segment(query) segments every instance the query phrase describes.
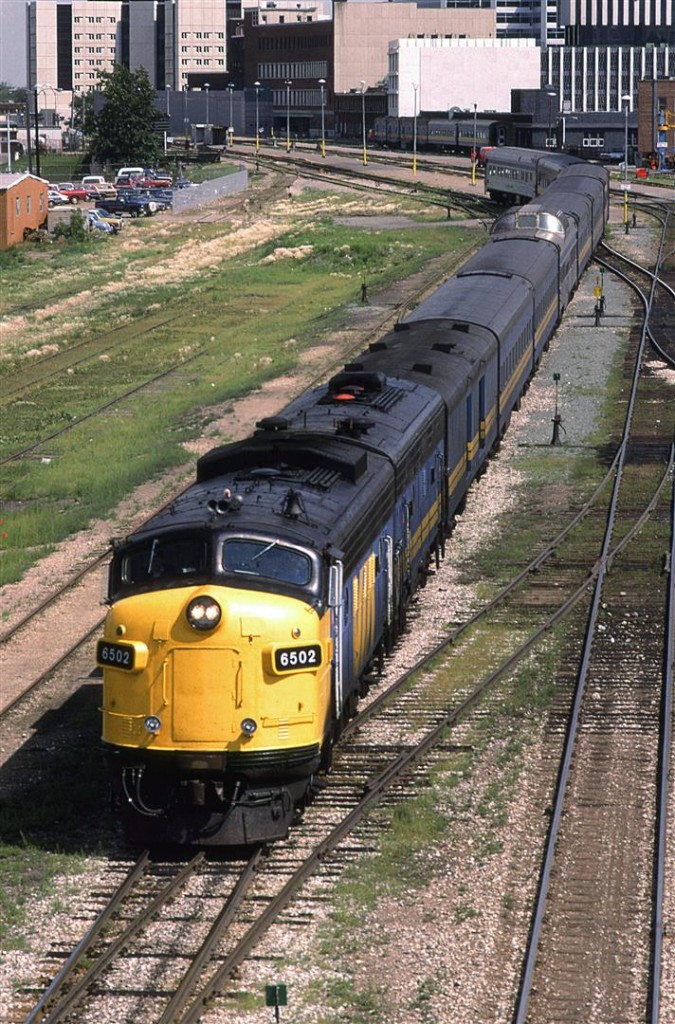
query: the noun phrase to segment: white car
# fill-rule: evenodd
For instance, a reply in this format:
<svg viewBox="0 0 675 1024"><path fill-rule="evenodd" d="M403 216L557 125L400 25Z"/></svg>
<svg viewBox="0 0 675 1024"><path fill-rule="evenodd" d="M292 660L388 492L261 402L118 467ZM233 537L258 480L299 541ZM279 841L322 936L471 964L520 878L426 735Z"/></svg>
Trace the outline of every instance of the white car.
<svg viewBox="0 0 675 1024"><path fill-rule="evenodd" d="M50 188L48 191L48 204L49 208L54 208L55 206L68 205L70 201L69 198L62 193L57 189Z"/></svg>

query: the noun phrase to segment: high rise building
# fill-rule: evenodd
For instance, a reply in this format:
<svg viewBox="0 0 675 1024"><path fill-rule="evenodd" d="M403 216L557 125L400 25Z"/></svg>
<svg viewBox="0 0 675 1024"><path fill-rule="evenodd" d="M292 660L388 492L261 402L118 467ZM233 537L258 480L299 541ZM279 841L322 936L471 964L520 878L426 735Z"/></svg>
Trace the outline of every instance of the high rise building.
<svg viewBox="0 0 675 1024"><path fill-rule="evenodd" d="M565 44L572 46L639 46L675 44L674 0L560 0L560 23L565 28Z"/></svg>
<svg viewBox="0 0 675 1024"><path fill-rule="evenodd" d="M62 113L70 108L73 92L94 88L102 71L111 71L117 62L134 70L144 67L154 88L179 90L192 85L200 87L208 80L212 88L225 87L227 72L226 41L226 0L72 0L63 4L53 0L32 0L27 5L28 33L28 86L43 95L42 106L55 108Z"/></svg>

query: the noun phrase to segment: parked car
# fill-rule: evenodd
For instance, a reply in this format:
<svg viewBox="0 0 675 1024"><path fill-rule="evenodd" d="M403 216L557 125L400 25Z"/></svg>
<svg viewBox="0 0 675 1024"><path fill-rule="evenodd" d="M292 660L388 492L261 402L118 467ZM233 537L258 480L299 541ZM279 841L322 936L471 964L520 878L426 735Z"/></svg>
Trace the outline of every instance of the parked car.
<svg viewBox="0 0 675 1024"><path fill-rule="evenodd" d="M87 212L87 216L89 227L93 228L102 222L110 226L113 233L117 233L123 228L123 218L120 216L116 216L103 209L92 209Z"/></svg>
<svg viewBox="0 0 675 1024"><path fill-rule="evenodd" d="M137 179L139 186L147 188L170 188L173 184L173 179L171 175L167 173L155 171L147 168L142 175Z"/></svg>
<svg viewBox="0 0 675 1024"><path fill-rule="evenodd" d="M116 190L114 185L106 181L104 177L99 175L89 175L82 178L82 185L87 191L89 198L93 199L102 198L114 198L116 195Z"/></svg>
<svg viewBox="0 0 675 1024"><path fill-rule="evenodd" d="M150 189L137 187L139 188L129 189L126 194L146 201L154 206L153 212L159 212L172 206L173 197L171 193L167 196L167 190L161 189Z"/></svg>
<svg viewBox="0 0 675 1024"><path fill-rule="evenodd" d="M81 201L86 201L88 198L88 191L84 186L75 184L71 182L60 182L56 187L62 194L66 196L69 202L74 205L78 204Z"/></svg>
<svg viewBox="0 0 675 1024"><path fill-rule="evenodd" d="M127 194L118 194L114 199L100 199L96 201L95 206L98 209L104 209L113 214L127 214L132 217L149 216L157 212L157 204L145 198Z"/></svg>
<svg viewBox="0 0 675 1024"><path fill-rule="evenodd" d="M122 183L122 179L128 179L137 177L143 175L144 171L143 167L134 166L122 166L116 176L115 184Z"/></svg>
<svg viewBox="0 0 675 1024"><path fill-rule="evenodd" d="M69 199L56 188L50 187L48 190L48 207L52 208L69 204Z"/></svg>
<svg viewBox="0 0 675 1024"><path fill-rule="evenodd" d="M99 231L108 235L112 235L114 232L112 225L108 223L103 219L94 218L88 215L87 222L89 229L93 231ZM91 213L96 211L90 211Z"/></svg>

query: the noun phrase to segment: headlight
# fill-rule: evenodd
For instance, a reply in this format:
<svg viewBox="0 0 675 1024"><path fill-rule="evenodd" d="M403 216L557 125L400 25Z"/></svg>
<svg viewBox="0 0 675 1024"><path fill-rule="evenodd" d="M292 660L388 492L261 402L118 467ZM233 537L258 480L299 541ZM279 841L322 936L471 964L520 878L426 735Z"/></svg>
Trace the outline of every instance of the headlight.
<svg viewBox="0 0 675 1024"><path fill-rule="evenodd" d="M153 735L157 734L161 728L161 720L158 716L152 715L145 718L144 722L144 726L147 732Z"/></svg>
<svg viewBox="0 0 675 1024"><path fill-rule="evenodd" d="M217 602L212 598L207 596L204 596L193 599L189 604L186 613L187 620L194 629L205 631L210 630L216 627L220 621L221 617L221 609Z"/></svg>
<svg viewBox="0 0 675 1024"><path fill-rule="evenodd" d="M250 718L245 718L241 723L241 729L243 733L247 736L252 736L257 729L257 725L256 721Z"/></svg>

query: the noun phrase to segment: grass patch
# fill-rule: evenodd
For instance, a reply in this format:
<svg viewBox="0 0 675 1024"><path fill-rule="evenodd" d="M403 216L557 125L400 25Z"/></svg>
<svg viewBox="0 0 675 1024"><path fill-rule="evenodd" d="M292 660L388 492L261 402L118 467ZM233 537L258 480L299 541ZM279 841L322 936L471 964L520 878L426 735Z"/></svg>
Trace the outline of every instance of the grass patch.
<svg viewBox="0 0 675 1024"><path fill-rule="evenodd" d="M26 912L28 904L37 897L48 897L55 879L65 874L77 873L84 870L84 858L55 853L48 853L27 843L17 847L0 842L0 947L4 950L25 950L30 946L26 932ZM35 921L35 928L39 930L43 926L43 921ZM58 900L52 908L55 913L58 909Z"/></svg>
<svg viewBox="0 0 675 1024"><path fill-rule="evenodd" d="M156 274L134 286L106 294L96 290L97 270L74 251L53 253L37 268L16 262L24 284L15 288L15 301L25 295L30 275L38 303L54 285L54 274L67 276L77 264L80 283L91 288L92 307L85 321L75 314L67 339L49 345L51 375L32 386L29 377L41 369L36 361L16 363L18 352L3 364L4 374L20 365L26 387L5 401L12 414L3 416L0 453L6 457L46 439L35 453L3 466L3 492L0 583L17 580L50 546L108 512L138 484L187 461L183 443L200 435L209 416L203 410L236 398L295 367L303 349L327 333L359 298L363 272L374 289L414 271L430 258L467 244L472 232L458 227L392 233L335 227L327 216L308 227L300 226L243 255L199 269L194 277L167 284ZM134 255L153 268L178 252L181 239L170 231L165 238L154 235L148 249L110 256L104 270L110 281ZM33 346L49 335L49 318L33 313ZM226 237L229 228L211 226L194 231L193 239ZM295 250L308 246L303 259L278 258L279 249ZM145 391L121 397L167 371L169 375ZM89 419L105 402L113 405ZM67 350L77 342L77 358Z"/></svg>

